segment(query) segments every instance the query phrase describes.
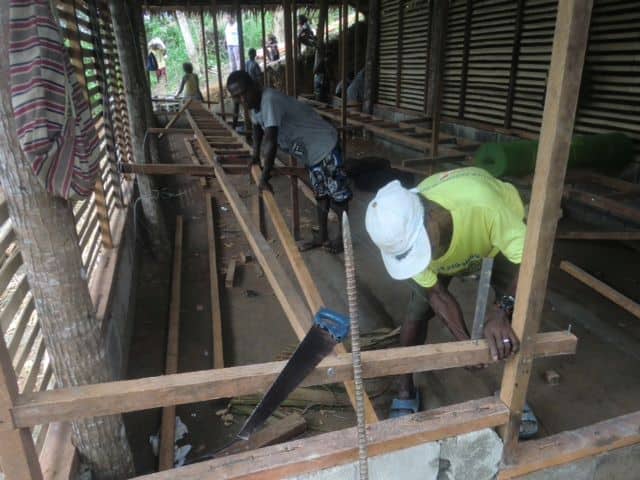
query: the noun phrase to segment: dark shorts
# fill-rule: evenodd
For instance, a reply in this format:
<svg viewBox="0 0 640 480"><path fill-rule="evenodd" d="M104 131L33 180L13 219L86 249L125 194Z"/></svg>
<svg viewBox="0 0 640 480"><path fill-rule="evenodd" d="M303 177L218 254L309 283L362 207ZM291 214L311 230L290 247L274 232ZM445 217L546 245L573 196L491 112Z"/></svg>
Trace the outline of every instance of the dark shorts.
<svg viewBox="0 0 640 480"><path fill-rule="evenodd" d="M499 253L495 258L492 270L491 283L497 298L505 295L519 269L519 265L513 264L503 255ZM407 319L414 322L426 319L430 319L434 314L427 298L425 289L412 280L407 280L411 285L411 291L407 315ZM452 277L440 275L437 280L447 289Z"/></svg>
<svg viewBox="0 0 640 480"><path fill-rule="evenodd" d="M327 157L315 165L309 168L310 182L315 195L318 198L328 197L332 200L338 203L348 201L352 196L352 192L350 188L348 178L344 169L342 155L339 143L338 143Z"/></svg>

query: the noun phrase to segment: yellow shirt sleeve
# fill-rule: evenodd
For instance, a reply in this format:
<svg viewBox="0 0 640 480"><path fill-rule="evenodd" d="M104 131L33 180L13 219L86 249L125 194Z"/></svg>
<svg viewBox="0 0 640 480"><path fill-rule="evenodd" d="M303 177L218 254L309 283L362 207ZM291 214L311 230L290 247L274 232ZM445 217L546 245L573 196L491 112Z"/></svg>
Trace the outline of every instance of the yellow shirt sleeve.
<svg viewBox="0 0 640 480"><path fill-rule="evenodd" d="M526 227L522 219L518 217L515 213L507 209L495 209L490 220L490 239L493 245L498 248L503 255L511 262L519 265L522 261L526 231Z"/></svg>
<svg viewBox="0 0 640 480"><path fill-rule="evenodd" d="M437 274L431 270L427 267L425 270L412 278L419 285L425 288L430 288L434 286L437 282Z"/></svg>

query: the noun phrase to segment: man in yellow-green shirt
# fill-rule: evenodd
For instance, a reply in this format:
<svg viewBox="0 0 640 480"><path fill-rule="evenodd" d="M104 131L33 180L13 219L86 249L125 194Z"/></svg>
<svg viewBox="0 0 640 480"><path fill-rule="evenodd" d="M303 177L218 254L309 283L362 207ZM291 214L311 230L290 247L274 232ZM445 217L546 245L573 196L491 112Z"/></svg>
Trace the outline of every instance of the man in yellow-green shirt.
<svg viewBox="0 0 640 480"><path fill-rule="evenodd" d="M510 325L516 287L518 269L522 259L526 227L524 222L525 210L519 194L513 185L498 180L482 169L469 167L436 174L425 179L414 189L406 189L396 180L381 188L368 206L366 214L366 226L368 233L381 252L386 269L395 280L410 280L412 288L408 311L400 331L400 343L404 346L423 344L426 339L428 321L435 315L441 316L456 340L465 340L470 338L459 304L448 290L451 277L470 274L478 271L484 257L495 257L492 280L498 302L487 312L484 334L494 360L501 360L518 351L519 342ZM401 377L398 397L392 405L391 416L399 416L419 409L419 400L411 374Z"/></svg>

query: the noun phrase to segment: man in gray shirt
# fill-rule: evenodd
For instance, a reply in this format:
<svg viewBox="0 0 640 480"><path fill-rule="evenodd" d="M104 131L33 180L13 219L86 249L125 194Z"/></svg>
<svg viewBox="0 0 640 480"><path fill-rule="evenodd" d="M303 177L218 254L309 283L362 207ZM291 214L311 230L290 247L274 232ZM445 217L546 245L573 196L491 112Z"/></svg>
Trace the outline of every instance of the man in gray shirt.
<svg viewBox="0 0 640 480"><path fill-rule="evenodd" d="M264 167L259 187L263 189L273 190L269 182L278 147L292 156L309 170L310 181L316 197L319 228L319 233L314 239L301 245L301 250L322 246L332 253L340 252L342 248L341 234L333 240L329 239L327 221L330 208L341 218L342 212L347 210L348 202L352 195L344 169L337 131L310 106L271 88L263 89L253 81L248 73L243 71L231 72L227 80L227 88L236 101L243 102L250 109L253 125L253 156L252 163L260 163L261 146L264 150Z"/></svg>

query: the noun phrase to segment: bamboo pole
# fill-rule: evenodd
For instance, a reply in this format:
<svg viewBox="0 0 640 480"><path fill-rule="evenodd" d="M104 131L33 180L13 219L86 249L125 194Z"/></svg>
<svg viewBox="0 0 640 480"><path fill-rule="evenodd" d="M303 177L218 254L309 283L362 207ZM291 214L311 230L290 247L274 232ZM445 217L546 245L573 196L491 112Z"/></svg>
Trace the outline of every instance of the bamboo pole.
<svg viewBox="0 0 640 480"><path fill-rule="evenodd" d="M208 61L207 57L206 44L204 22L204 15L203 8L201 5L200 10L200 19L201 33L202 45L204 68L203 66L205 78L206 92L206 99L208 103L210 100L209 84L208 67Z"/></svg>
<svg viewBox="0 0 640 480"><path fill-rule="evenodd" d="M265 21L265 17L264 0L261 0L260 4L261 14L261 31L262 35L263 55L263 71L264 79L263 83L264 87L268 87L269 83L267 71L267 53L266 38Z"/></svg>
<svg viewBox="0 0 640 480"><path fill-rule="evenodd" d="M286 95L293 95L293 58L292 33L290 0L283 0L284 16L285 46L285 62L286 84Z"/></svg>

